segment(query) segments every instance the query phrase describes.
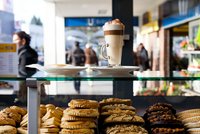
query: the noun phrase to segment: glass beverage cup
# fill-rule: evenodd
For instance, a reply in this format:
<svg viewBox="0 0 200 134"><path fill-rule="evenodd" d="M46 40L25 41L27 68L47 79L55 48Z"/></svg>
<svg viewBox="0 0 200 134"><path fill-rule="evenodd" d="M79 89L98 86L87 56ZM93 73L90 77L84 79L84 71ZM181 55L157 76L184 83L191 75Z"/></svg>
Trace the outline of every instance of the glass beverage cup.
<svg viewBox="0 0 200 134"><path fill-rule="evenodd" d="M122 51L123 46L124 42L123 39L124 31L124 27L122 25L116 24L112 24L108 25L104 25L103 27L105 42L102 46L101 49L101 54L104 58L108 60L109 66L119 66L121 65ZM106 50L106 56L104 52L104 51Z"/></svg>

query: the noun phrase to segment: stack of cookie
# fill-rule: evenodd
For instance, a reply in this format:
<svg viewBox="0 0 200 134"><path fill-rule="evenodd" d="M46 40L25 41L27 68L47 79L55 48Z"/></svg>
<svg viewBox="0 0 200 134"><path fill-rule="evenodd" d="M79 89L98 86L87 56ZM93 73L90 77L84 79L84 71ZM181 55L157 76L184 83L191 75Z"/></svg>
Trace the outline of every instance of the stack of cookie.
<svg viewBox="0 0 200 134"><path fill-rule="evenodd" d="M136 114L136 109L132 106L132 103L130 99L129 99L110 98L106 99L105 99L99 102L100 106L100 115L99 124L103 124L103 126L99 126L99 127L103 133L110 134L119 134L134 133L132 134L137 133L147 134L147 131L141 126L145 123L144 122L143 118L137 115Z"/></svg>
<svg viewBox="0 0 200 134"><path fill-rule="evenodd" d="M61 118L63 114L63 109L59 107L56 107L52 104L48 104L44 106L46 107L46 112L45 114L42 118L41 120L41 124L40 133L44 134L47 133L57 133L61 130L60 129ZM45 109L44 107L43 109Z"/></svg>
<svg viewBox="0 0 200 134"><path fill-rule="evenodd" d="M180 120L177 119L176 114L175 116L176 111L172 106L171 104L163 103L157 103L153 105L146 109L146 113L144 114L144 118L146 123L146 127L149 131L149 133L154 134L158 134L162 133L167 134L184 134L185 132L183 125Z"/></svg>
<svg viewBox="0 0 200 134"><path fill-rule="evenodd" d="M99 114L98 109L99 105L97 101L93 100L76 99L72 99L68 104L69 108L65 109L63 113L63 116L61 120L62 121L60 126L62 129L60 133L61 134L69 133L70 134L94 134L97 127L97 121Z"/></svg>
<svg viewBox="0 0 200 134"><path fill-rule="evenodd" d="M15 134L17 133L17 129L16 128L19 124L21 121L21 117L25 115L27 112L27 110L19 107L17 106L11 106L6 108L1 111L0 112L0 134Z"/></svg>
<svg viewBox="0 0 200 134"><path fill-rule="evenodd" d="M181 120L185 127L187 128L188 134L200 134L200 109L188 109L190 110L185 110L181 112L177 113L177 117Z"/></svg>

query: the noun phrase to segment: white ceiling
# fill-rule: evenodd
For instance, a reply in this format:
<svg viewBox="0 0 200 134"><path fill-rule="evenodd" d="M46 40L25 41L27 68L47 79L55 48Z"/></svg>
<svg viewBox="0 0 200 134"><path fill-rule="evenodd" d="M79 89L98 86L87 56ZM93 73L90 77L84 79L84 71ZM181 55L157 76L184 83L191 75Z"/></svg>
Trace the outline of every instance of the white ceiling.
<svg viewBox="0 0 200 134"><path fill-rule="evenodd" d="M112 0L44 0L48 2L53 2L57 4L59 9L58 14L63 14L63 9L66 13L66 11L70 12L68 11L75 10L72 12L72 15L66 14L69 16L77 15L75 13L79 11L82 17L83 15L82 16L83 12L86 16L90 16L91 12L95 12L98 13L102 10L101 15L105 15L105 16L113 14L111 13L112 9ZM152 9L167 0L133 0L133 15L135 16L139 16L143 14L144 12ZM83 10L86 12L84 12L81 11ZM88 12L85 11L86 9ZM65 9L67 8L68 10ZM97 11L94 11L95 10Z"/></svg>

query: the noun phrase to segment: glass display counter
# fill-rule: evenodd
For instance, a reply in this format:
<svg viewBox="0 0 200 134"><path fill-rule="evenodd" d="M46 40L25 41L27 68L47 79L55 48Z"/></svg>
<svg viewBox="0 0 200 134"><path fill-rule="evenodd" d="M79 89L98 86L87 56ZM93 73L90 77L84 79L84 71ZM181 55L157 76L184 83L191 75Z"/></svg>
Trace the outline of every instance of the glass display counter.
<svg viewBox="0 0 200 134"><path fill-rule="evenodd" d="M85 81L91 80L92 81L111 81L114 83L116 82L121 84L122 85L124 84L133 82L133 83L138 81L141 82L145 81L150 82L159 82L159 86L163 84L162 82L166 82L168 83L172 82L176 83L178 81L182 82L185 81L189 81L200 80L200 72L193 72L185 71L173 72L173 77L164 76L164 73L163 73L159 71L145 71L143 72L135 71L131 74L132 73L128 74L119 76L114 74L102 75L99 73L94 72L94 73L89 75L83 71L84 72L77 75L72 76L74 75L69 76L63 75L46 75L42 73L38 73L32 77L31 78L13 77L0 77L0 80L19 81L25 81L26 79L26 83L28 88L28 104L27 108L29 113L28 116L29 121L28 126L28 132L32 134L37 132L39 125L38 115L40 100L41 96L40 95L41 85L50 84L51 82L68 81L72 81L76 80ZM121 89L121 86L118 87L118 84L113 84L113 95L87 95L80 97L83 98L88 99L88 96L90 96L89 98L95 99L99 101L103 99L104 98L115 97L124 98L128 98L132 100L134 103L139 102L140 107L156 102L163 101L163 98L168 101L173 103L173 102L177 103L177 104L179 108L184 105L189 106L190 106L190 102L187 102L183 104L179 104L184 102L182 101L188 98L185 96L172 96L168 97L164 95L160 96L145 96L143 95L138 96L134 96L133 91L134 93L134 86L133 86L128 89ZM195 93L197 94L193 94L192 99L193 97L193 103L198 102L200 97L197 97L200 93L196 92ZM78 98L82 95L73 95L75 96L70 96L71 99L76 98ZM140 96L142 96L143 100L142 101L138 101ZM186 88L182 91L188 90L190 92L195 92ZM195 106L199 107L199 105ZM182 86L181 84L180 87ZM143 110L145 109L144 107Z"/></svg>

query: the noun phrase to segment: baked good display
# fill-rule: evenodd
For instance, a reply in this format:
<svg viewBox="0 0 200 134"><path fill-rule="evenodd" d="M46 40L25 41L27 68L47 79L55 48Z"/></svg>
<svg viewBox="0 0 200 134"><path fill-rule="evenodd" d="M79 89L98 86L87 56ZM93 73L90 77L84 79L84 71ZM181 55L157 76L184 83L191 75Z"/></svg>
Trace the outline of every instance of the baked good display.
<svg viewBox="0 0 200 134"><path fill-rule="evenodd" d="M148 107L146 110L146 113L144 114L145 124L146 129L152 134L184 134L185 132L185 131L184 127L182 123L176 116L176 111L171 104L163 103L157 103L153 105Z"/></svg>
<svg viewBox="0 0 200 134"><path fill-rule="evenodd" d="M17 134L17 129L15 127L8 125L3 125L5 126L0 126L0 134Z"/></svg>
<svg viewBox="0 0 200 134"><path fill-rule="evenodd" d="M100 103L100 116L99 121L101 125L99 125L99 128L102 133L109 134L145 134L149 133L141 126L144 124L144 119L136 114L136 110L132 105L132 101L129 99L111 98L106 98L108 99L104 99L98 103Z"/></svg>
<svg viewBox="0 0 200 134"><path fill-rule="evenodd" d="M61 121L61 126L60 124L61 130L60 134L61 133L66 134L94 134L97 129L97 120L99 116L99 110L98 112L99 104L98 102L94 100L78 99L72 99L68 104L69 107L67 108L63 111L63 115Z"/></svg>

